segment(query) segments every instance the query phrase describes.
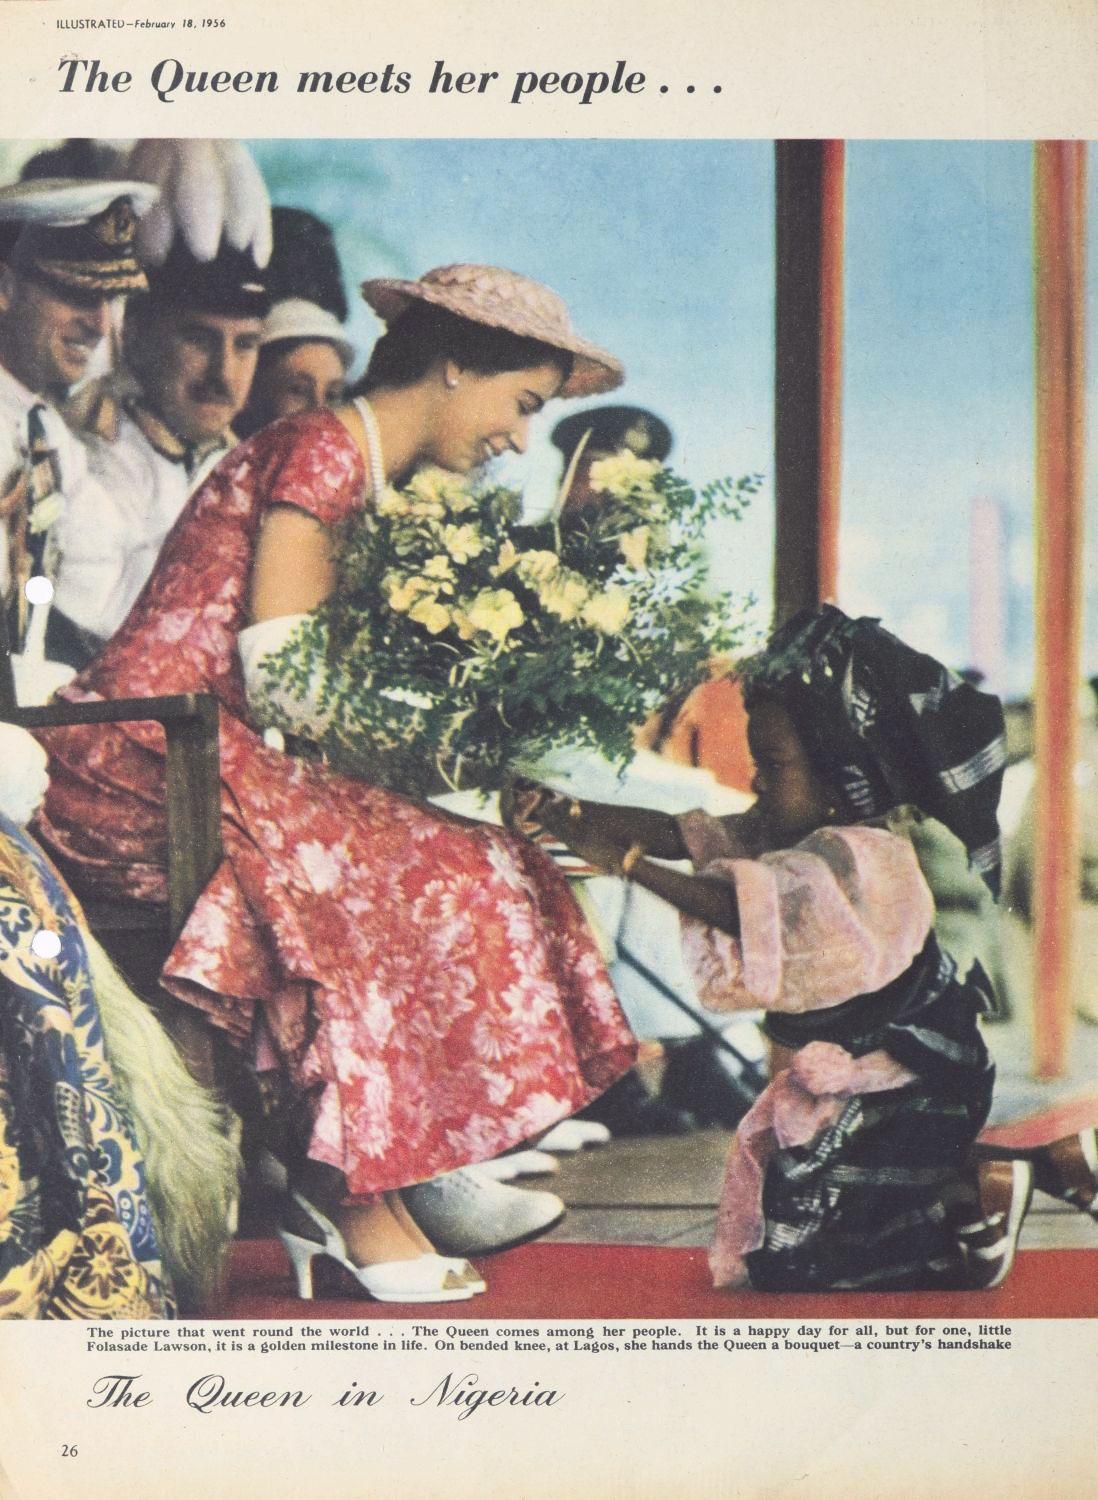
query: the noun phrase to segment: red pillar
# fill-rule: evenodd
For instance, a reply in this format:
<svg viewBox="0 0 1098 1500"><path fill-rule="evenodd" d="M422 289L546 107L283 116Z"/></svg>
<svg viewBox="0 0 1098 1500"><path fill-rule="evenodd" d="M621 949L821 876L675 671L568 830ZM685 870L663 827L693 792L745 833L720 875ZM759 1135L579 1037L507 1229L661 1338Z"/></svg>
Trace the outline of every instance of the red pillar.
<svg viewBox="0 0 1098 1500"><path fill-rule="evenodd" d="M1055 1078L1065 1070L1072 1019L1072 939L1078 886L1079 828L1072 773L1077 759L1083 586L1084 454L1085 142L1037 142L1034 165L1036 339L1036 583L1034 936L1034 1067L1038 1078Z"/></svg>
<svg viewBox="0 0 1098 1500"><path fill-rule="evenodd" d="M843 307L844 147L843 141L777 141L776 147L775 479L776 483L775 623L781 623L800 608L837 597L840 468Z"/></svg>

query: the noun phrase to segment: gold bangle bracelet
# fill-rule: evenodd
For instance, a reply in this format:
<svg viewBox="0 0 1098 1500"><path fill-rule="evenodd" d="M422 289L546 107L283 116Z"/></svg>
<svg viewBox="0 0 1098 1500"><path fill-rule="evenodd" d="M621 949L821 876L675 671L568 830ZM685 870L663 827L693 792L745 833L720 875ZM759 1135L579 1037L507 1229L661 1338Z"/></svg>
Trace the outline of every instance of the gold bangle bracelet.
<svg viewBox="0 0 1098 1500"><path fill-rule="evenodd" d="M620 862L620 872L622 876L630 876L637 863L647 854L644 846L639 842L631 845L623 855Z"/></svg>

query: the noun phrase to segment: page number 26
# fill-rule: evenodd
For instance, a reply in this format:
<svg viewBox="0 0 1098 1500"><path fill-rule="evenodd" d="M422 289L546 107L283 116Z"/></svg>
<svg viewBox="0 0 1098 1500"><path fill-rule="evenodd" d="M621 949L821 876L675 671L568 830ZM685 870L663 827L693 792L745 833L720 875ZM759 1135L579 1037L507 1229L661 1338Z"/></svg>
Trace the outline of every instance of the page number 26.
<svg viewBox="0 0 1098 1500"><path fill-rule="evenodd" d="M78 1456L78 1445L66 1443L61 1446L61 1456L74 1458Z"/></svg>

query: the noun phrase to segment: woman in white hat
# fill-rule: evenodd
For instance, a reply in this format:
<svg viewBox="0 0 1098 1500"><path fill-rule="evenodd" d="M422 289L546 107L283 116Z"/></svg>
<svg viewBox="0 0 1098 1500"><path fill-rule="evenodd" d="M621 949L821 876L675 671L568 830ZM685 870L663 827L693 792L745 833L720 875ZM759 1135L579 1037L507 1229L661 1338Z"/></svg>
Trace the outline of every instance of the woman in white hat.
<svg viewBox="0 0 1098 1500"><path fill-rule="evenodd" d="M406 1302L455 1300L483 1287L466 1263L434 1256L396 1191L490 1157L547 1129L594 1098L631 1065L635 1046L586 926L561 877L544 855L501 829L466 823L269 746L247 700L258 662L335 588L331 528L395 480L427 462L465 473L504 449L523 450L530 418L554 397L609 391L623 378L617 360L573 334L563 302L547 288L507 270L452 265L413 282L369 281L363 294L389 324L363 381L369 398L283 420L239 446L194 496L164 548L152 580L122 628L70 691L80 698L207 690L220 699L223 861L197 905L162 975L168 989L206 1011L264 1066L281 1068L309 1121L283 1233L303 1297L311 1294L311 1262L324 1254L345 1266L372 1297ZM97 889L148 900L163 899L163 751L150 725L49 731L53 776L41 830L70 859L95 872ZM496 1186L535 1209L491 1234L494 1244L541 1232L564 1208L554 1197Z"/></svg>
<svg viewBox="0 0 1098 1500"><path fill-rule="evenodd" d="M233 425L241 437L248 437L281 417L341 404L347 398L347 375L356 353L340 320L325 308L303 298L287 298L276 303L265 319L261 335L259 356L247 406Z"/></svg>

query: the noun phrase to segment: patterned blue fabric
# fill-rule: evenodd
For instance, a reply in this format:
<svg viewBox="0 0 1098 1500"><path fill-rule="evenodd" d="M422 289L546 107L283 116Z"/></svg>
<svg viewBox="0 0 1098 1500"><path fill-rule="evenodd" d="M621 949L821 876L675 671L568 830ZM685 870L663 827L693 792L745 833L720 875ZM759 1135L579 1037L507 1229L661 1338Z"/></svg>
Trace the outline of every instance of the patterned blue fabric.
<svg viewBox="0 0 1098 1500"><path fill-rule="evenodd" d="M112 1076L90 978L78 911L66 887L31 837L0 814L0 1317L85 1319L165 1317L173 1312L145 1190L144 1167L132 1126Z"/></svg>

